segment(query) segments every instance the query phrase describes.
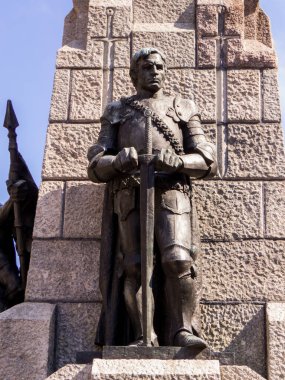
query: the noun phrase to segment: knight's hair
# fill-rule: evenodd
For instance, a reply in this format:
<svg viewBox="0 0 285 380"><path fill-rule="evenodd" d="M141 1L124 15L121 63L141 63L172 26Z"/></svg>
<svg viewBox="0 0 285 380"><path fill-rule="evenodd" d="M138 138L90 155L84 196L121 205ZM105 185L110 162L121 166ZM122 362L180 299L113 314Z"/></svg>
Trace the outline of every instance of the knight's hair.
<svg viewBox="0 0 285 380"><path fill-rule="evenodd" d="M149 47L147 48L143 48L136 52L133 56L131 60L130 69L129 73L132 81L133 85L136 86L137 80L137 71L138 63L140 59L144 59L150 55L151 54L159 54L164 62L165 63L166 63L166 59L163 53L157 49L155 48Z"/></svg>

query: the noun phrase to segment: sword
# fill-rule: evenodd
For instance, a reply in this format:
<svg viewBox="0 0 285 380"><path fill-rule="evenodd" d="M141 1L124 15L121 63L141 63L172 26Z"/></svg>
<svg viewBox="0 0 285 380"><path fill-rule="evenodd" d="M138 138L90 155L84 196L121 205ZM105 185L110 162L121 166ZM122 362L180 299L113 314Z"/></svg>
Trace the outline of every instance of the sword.
<svg viewBox="0 0 285 380"><path fill-rule="evenodd" d="M155 203L154 196L155 192L154 181L154 167L152 149L152 128L151 111L147 109L144 114L146 119L145 132L145 141L144 154L140 156L140 210L141 244L141 265L142 299L142 314L143 336L143 341L145 346L152 346L151 337L153 320L152 285L153 261L154 229Z"/></svg>
<svg viewBox="0 0 285 380"><path fill-rule="evenodd" d="M10 164L9 183L14 184L18 179L18 170L17 166L18 160L18 150L16 129L19 125L17 118L15 114L11 100L7 100L7 106L6 113L4 123L4 127L8 129L9 146L10 158ZM27 271L25 259L25 255L24 238L22 228L23 228L21 212L21 206L20 202L13 202L14 212L14 226L16 231L17 245L17 250L19 255L20 263L20 268L21 282L23 290L25 289L26 285L27 275Z"/></svg>

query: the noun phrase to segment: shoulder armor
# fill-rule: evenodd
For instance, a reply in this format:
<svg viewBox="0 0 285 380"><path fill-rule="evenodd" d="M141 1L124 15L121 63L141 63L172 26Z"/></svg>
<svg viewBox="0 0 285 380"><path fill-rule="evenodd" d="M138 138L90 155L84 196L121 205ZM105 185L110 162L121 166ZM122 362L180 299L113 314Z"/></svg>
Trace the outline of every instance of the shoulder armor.
<svg viewBox="0 0 285 380"><path fill-rule="evenodd" d="M216 148L212 143L208 142L204 142L202 143L198 143L196 146L195 151L201 153L204 158L208 164L211 164L216 161Z"/></svg>
<svg viewBox="0 0 285 380"><path fill-rule="evenodd" d="M112 124L116 124L120 122L123 118L123 115L125 107L122 101L120 100L109 103L108 105L107 105L101 118L101 122L102 120L106 120L108 121Z"/></svg>
<svg viewBox="0 0 285 380"><path fill-rule="evenodd" d="M198 109L194 102L188 99L184 99L179 95L175 97L174 101L174 105L175 111L179 119L183 122L187 123L193 116L198 115L199 115Z"/></svg>

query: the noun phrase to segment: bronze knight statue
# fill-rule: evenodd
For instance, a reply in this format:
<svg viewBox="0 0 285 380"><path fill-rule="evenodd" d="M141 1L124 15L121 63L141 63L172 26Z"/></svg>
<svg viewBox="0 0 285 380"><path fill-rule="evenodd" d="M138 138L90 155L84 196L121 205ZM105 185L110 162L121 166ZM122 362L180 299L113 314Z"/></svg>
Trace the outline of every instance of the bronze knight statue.
<svg viewBox="0 0 285 380"><path fill-rule="evenodd" d="M150 152L154 169L154 185L155 191L153 207L154 222L153 267L150 284L152 291L148 303L152 306L151 345L162 345L205 348L206 344L199 336L199 302L201 286L199 266L200 249L198 228L195 207L191 195L191 178L212 178L216 173L215 147L206 140L196 105L191 101L178 96L172 97L164 95L163 88L167 71L165 56L155 48L143 48L134 55L131 62L130 75L137 92L136 95L110 103L106 108L101 120L101 129L97 143L90 148L88 154L89 163L88 172L89 178L96 183L107 182L102 225L102 238L100 262L100 289L104 300L96 336L96 345L132 345L139 346L144 344L144 335L142 309L142 264L141 247L143 238L140 233L142 219L140 215L142 180L140 174L143 156L146 152L146 128L150 128L148 137L151 144Z"/></svg>

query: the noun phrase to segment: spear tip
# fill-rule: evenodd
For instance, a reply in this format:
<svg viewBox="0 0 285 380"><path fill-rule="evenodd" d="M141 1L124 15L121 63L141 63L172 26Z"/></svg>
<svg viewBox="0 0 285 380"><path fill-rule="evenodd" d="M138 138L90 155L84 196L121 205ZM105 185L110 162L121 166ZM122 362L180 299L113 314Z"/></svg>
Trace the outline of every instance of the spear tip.
<svg viewBox="0 0 285 380"><path fill-rule="evenodd" d="M5 115L4 124L3 126L8 129L13 128L11 129L16 129L19 125L16 115L13 108L12 102L13 101L9 100L7 102L6 114Z"/></svg>

